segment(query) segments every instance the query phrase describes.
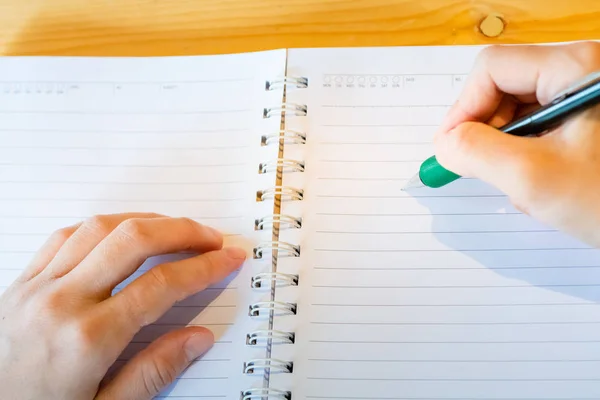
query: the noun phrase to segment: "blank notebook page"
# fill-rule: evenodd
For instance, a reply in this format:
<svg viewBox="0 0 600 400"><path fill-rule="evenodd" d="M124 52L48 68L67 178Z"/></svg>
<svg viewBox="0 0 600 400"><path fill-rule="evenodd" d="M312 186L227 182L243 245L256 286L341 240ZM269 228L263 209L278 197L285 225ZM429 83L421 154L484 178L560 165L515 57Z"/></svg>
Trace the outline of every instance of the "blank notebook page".
<svg viewBox="0 0 600 400"><path fill-rule="evenodd" d="M275 348L274 357L294 361L294 373L272 379L275 386L291 387L298 399L588 399L600 397L600 253L519 213L502 193L476 180L462 179L442 189L404 192L400 189L417 170L421 162L433 154L432 138L435 130L460 91L480 47L478 48L329 49L289 51L288 75L308 77L310 88L290 94L289 101L308 105L308 116L291 127L307 132L306 149L286 154L286 158L305 160L306 173L285 175L284 184L304 188L305 201L286 204L283 213L302 217L303 225L299 231L286 231L281 240L301 244L301 259L278 263L278 271L300 269L299 287L278 291L278 300L298 302L298 317L275 322L278 329L295 331L297 340L292 352L284 347Z"/></svg>
<svg viewBox="0 0 600 400"><path fill-rule="evenodd" d="M256 202L256 191L275 184L273 175L258 175L258 163L277 156L277 146L261 146L261 135L279 131L279 121L262 118L264 106L281 104L282 91L265 91L265 81L284 74L285 50L235 56L142 59L0 58L0 232L0 285L4 290L20 273L51 232L95 215L129 212L153 212L175 217L184 216L219 229L226 235L225 245L238 244L248 249L249 260L239 273L176 305L154 324L142 330L116 363L116 368L160 335L187 324L207 326L215 333L217 343L203 358L196 362L160 397L218 399L239 399L239 392L257 382L242 375L244 359L264 356L264 349L248 349L245 344L246 333L258 327L248 316L248 304L264 299L250 290L250 277L263 269L270 270L271 262L252 261L251 251L257 242L271 238L269 232L254 232L254 219L272 213L273 202ZM155 264L150 261L115 290L118 290Z"/></svg>

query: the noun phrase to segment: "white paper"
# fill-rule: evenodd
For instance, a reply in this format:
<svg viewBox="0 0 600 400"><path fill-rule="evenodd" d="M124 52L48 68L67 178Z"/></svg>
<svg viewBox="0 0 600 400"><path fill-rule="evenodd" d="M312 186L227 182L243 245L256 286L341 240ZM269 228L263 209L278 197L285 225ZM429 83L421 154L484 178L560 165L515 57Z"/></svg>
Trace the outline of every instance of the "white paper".
<svg viewBox="0 0 600 400"><path fill-rule="evenodd" d="M298 304L298 315L276 318L275 329L296 332L296 344L273 347L273 357L294 362L294 373L272 376L272 387L291 391L297 399L542 399L597 398L600 394L600 253L519 213L502 193L476 180L462 179L442 189L401 192L402 185L417 172L420 162L433 154L432 134L459 92L480 47L429 47L419 48L291 50L288 62L289 75L308 77L309 87L289 93L287 101L308 105L308 117L290 120L287 127L307 133L307 145L286 149L285 157L306 162L306 172L284 174L284 184L304 189L304 201L284 204L283 213L303 218L301 230L283 230L280 240L300 245L301 257L278 260L278 271L299 274L299 286L277 289L276 299Z"/></svg>
<svg viewBox="0 0 600 400"><path fill-rule="evenodd" d="M271 268L271 260L252 260L252 248L262 241L269 240L271 233L254 231L254 220L272 213L273 201L256 202L256 191L274 185L274 174L258 175L259 163L277 156L277 146L261 146L261 136L279 131L279 120L263 118L263 108L281 104L282 90L265 91L265 81L284 74L285 51L230 56L119 59L103 58L0 58L0 285L4 288L12 283L51 232L97 214L132 212L154 212L174 216L185 216L219 229L226 235L226 245L237 244L248 249L249 260L238 274L178 304L156 323L140 332L118 361L119 365L160 335L188 323L206 326L214 331L217 342L212 350L193 365L161 397L239 400L240 391L262 383L262 373L246 377L242 373L244 360L265 356L265 348L246 346L246 334L255 329L264 329L265 321L253 321L248 315L248 307L252 302L271 299L268 293L255 293L250 287L251 275ZM120 286L117 291L154 264L148 263Z"/></svg>

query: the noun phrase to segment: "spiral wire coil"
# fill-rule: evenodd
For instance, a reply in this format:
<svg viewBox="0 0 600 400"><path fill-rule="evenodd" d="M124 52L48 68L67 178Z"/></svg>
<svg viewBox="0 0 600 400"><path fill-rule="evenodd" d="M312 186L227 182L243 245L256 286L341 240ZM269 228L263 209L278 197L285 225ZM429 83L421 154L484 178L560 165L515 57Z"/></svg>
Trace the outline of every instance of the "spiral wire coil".
<svg viewBox="0 0 600 400"><path fill-rule="evenodd" d="M299 275L273 271L259 273L252 276L250 284L252 289L257 290L299 286ZM272 300L256 302L249 305L248 315L252 318L297 315L297 304L288 302L278 301L271 296ZM271 374L276 373L293 373L293 362L271 358L270 353L268 358L258 358L244 362L243 373L251 375L260 372ZM246 344L250 346L258 346L263 343L282 345L293 345L295 341L295 333L272 329L263 329L247 333ZM269 250L278 257L300 257L301 253L300 245L277 240L271 240L257 245L254 249L254 259L263 259ZM283 229L302 229L302 218L283 214L271 214L255 219L254 230L261 231L274 228ZM304 190L282 184L256 191L256 201L260 202L278 198L282 201L302 201L304 197ZM307 137L305 133L289 129L281 129L277 132L262 134L260 146L278 145L306 145ZM258 166L258 174L295 172L302 173L306 170L304 161L284 158L278 158L274 160L266 160ZM249 389L241 392L239 400L292 400L292 392L268 387ZM263 118L280 117L284 123L286 116L306 116L308 112L307 105L285 102L281 104L263 109ZM265 90L269 91L283 88L294 87L300 89L308 88L308 79L304 77L283 77L265 82Z"/></svg>

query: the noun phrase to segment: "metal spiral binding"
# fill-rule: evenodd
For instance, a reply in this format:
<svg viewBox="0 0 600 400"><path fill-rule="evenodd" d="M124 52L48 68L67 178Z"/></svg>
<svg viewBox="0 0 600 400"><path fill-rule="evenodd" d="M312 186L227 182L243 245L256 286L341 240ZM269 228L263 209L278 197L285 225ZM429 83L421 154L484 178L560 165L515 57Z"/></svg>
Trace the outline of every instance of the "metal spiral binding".
<svg viewBox="0 0 600 400"><path fill-rule="evenodd" d="M251 400L255 399L264 400L271 400L269 399L278 400L290 400L292 399L290 391L283 391L275 389L267 388L256 388L248 390L241 393L240 400Z"/></svg>
<svg viewBox="0 0 600 400"><path fill-rule="evenodd" d="M265 87L266 91L278 89L287 86L295 86L298 88L308 88L308 78L302 77L283 77L281 78L275 79L271 81L266 81Z"/></svg>
<svg viewBox="0 0 600 400"><path fill-rule="evenodd" d="M304 172L305 168L304 162L295 160L278 158L280 159L275 160L271 160L264 162L259 165L259 173L263 174L271 172L276 172L279 167L283 168L282 172L291 172L289 171L298 172Z"/></svg>
<svg viewBox="0 0 600 400"><path fill-rule="evenodd" d="M283 103L277 106L269 107L264 108L263 113L263 118L270 118L275 115L279 115L283 114L287 115L290 114L296 116L306 116L308 111L306 105L297 104L293 103Z"/></svg>
<svg viewBox="0 0 600 400"><path fill-rule="evenodd" d="M264 272L256 275L252 277L251 287L256 289L265 287L271 288L271 284L270 286L269 283L275 281L276 288L277 287L294 286L298 286L298 282L299 278L298 275L288 274L277 272Z"/></svg>
<svg viewBox="0 0 600 400"><path fill-rule="evenodd" d="M280 195L282 200L296 200L298 201L303 200L304 191L303 190L287 186L276 186L257 192L257 197L258 201L263 201L269 198L273 198L278 195Z"/></svg>
<svg viewBox="0 0 600 400"><path fill-rule="evenodd" d="M289 256L294 257L300 257L300 246L291 244L286 242L278 241L271 241L260 244L254 248L254 257L257 259L261 259L264 251L269 249L274 250L285 253Z"/></svg>
<svg viewBox="0 0 600 400"><path fill-rule="evenodd" d="M298 286L299 276L273 271L258 273L252 277L250 284L253 289L271 289L271 301L256 302L249 305L248 315L252 318L266 317L270 320L279 315L297 315L297 304L273 300L273 289L277 287ZM284 100L282 104L263 108L263 119L280 117L283 129L261 136L261 147L276 144L280 146L288 144L299 145L306 144L306 133L285 129L285 121L288 115L295 116L306 116L308 112L306 105L291 103ZM269 374L276 373L293 373L293 361L273 359L268 351L265 358L254 359L244 362L243 374L254 374L261 370ZM246 335L246 345L256 346L263 342L268 349L273 344L295 344L295 333L270 329L254 331ZM286 186L275 186L256 192L256 200L261 202L269 199L285 201L302 201L304 197L304 190ZM277 226L280 229L301 229L303 219L289 215L273 214L255 220L255 230L260 231ZM281 241L273 240L258 245L254 249L254 259L262 259L267 250L271 250L279 256L301 257L300 246ZM258 166L259 174L286 172L305 172L305 161L280 158L263 162ZM251 388L240 393L240 400L292 400L291 392L270 388ZM269 91L294 86L301 89L308 87L308 79L304 77L285 77L265 81L265 90Z"/></svg>
<svg viewBox="0 0 600 400"><path fill-rule="evenodd" d="M260 311L268 311L266 312L275 311L279 311L286 315L296 315L297 311L297 304L277 301L267 301L263 302L252 303L249 307L249 316L254 317L258 317L261 315Z"/></svg>
<svg viewBox="0 0 600 400"><path fill-rule="evenodd" d="M277 344L295 344L295 333L291 332L287 332L276 330L257 330L247 335L246 341L247 345L252 346L258 345L258 340L263 339L267 340L270 339L277 339L281 342Z"/></svg>
<svg viewBox="0 0 600 400"><path fill-rule="evenodd" d="M273 372L273 370L285 373L293 373L293 362L291 362L270 358L266 358L264 359L257 359L248 361L244 363L244 374L253 374L257 370L268 370Z"/></svg>
<svg viewBox="0 0 600 400"><path fill-rule="evenodd" d="M265 146L269 145L274 142L282 142L285 144L306 144L306 134L297 131L291 130L281 130L277 133L270 134L261 136L261 145Z"/></svg>
<svg viewBox="0 0 600 400"><path fill-rule="evenodd" d="M275 224L279 224L279 229L300 229L302 226L302 219L287 215L277 214L271 214L256 220L255 221L255 230L263 230L266 228L271 227Z"/></svg>

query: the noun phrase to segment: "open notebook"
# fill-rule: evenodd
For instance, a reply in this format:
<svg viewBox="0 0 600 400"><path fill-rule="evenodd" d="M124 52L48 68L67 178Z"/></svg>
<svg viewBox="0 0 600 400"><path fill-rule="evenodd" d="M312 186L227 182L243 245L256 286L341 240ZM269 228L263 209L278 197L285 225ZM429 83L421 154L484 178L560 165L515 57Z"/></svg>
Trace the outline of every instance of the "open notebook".
<svg viewBox="0 0 600 400"><path fill-rule="evenodd" d="M226 232L226 242L246 246L250 259L237 275L175 306L160 321L142 330L116 364L116 368L160 334L187 324L205 325L215 332L218 343L159 396L164 398L217 400L264 399L588 399L600 397L600 253L517 212L504 195L476 180L461 179L443 189L402 192L401 187L432 152L432 134L459 92L480 47L301 49L206 57L141 58L2 58L0 67L0 286L9 286L51 231L96 214L145 211L190 217ZM148 262L130 280L153 265Z"/></svg>

